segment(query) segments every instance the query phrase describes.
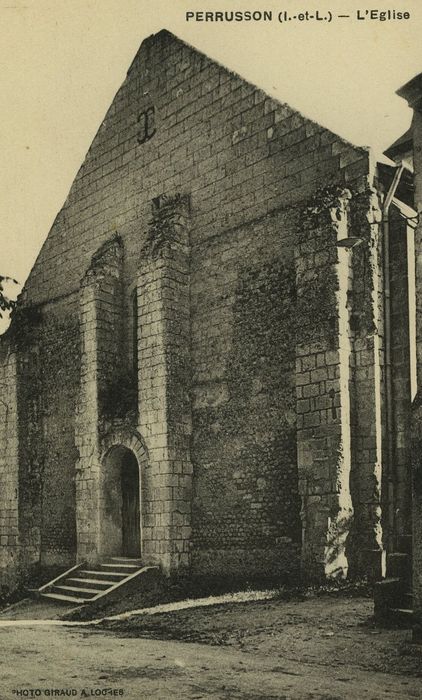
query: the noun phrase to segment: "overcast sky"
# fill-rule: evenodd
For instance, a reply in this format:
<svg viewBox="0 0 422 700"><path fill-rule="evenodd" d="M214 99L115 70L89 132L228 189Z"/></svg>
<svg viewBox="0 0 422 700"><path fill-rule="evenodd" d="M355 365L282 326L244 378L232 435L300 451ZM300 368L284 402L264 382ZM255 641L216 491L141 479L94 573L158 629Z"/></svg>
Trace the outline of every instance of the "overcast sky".
<svg viewBox="0 0 422 700"><path fill-rule="evenodd" d="M307 0L254 1L144 0L0 0L0 86L1 114L0 147L2 166L0 172L1 211L0 246L0 274L25 280L88 148L142 40L162 28L166 28L283 101L358 145L370 145L379 153L410 125L410 109L394 94L397 88L421 70L422 1L404 0L398 4L384 0L381 8L409 10L412 19L399 21L356 20L356 10L363 7L355 0L324 0L314 5ZM248 10L273 10L274 21L266 23L237 23L185 22L185 12L191 10ZM280 10L295 12L319 9L322 15L330 9L334 16L332 22L298 21L279 23L276 18ZM336 19L335 14L351 14L350 19Z"/></svg>

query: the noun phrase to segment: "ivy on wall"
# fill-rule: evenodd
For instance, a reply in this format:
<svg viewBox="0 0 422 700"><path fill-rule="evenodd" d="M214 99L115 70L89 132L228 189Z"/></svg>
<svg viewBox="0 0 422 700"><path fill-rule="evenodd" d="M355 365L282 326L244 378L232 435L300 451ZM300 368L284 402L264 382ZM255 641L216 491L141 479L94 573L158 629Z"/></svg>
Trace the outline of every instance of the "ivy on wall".
<svg viewBox="0 0 422 700"><path fill-rule="evenodd" d="M336 311L336 293L339 287L335 266L338 260L336 241L337 233L336 220L340 220L345 198L347 201L352 195L341 186L335 185L318 189L307 202L301 211L298 219L296 252L297 292L296 315L295 319L297 342L314 342L322 340L330 347L334 347L338 323Z"/></svg>
<svg viewBox="0 0 422 700"><path fill-rule="evenodd" d="M33 344L34 334L40 326L42 319L42 313L39 307L24 307L16 306L14 309L12 322L7 332L8 338L12 341L16 348L22 351L30 348Z"/></svg>
<svg viewBox="0 0 422 700"><path fill-rule="evenodd" d="M369 335L375 332L376 328L373 312L372 296L374 289L374 256L371 248L376 248L381 256L381 249L376 238L377 227L373 228L368 216L371 210L371 203L374 193L369 188L363 192L355 193L350 211L350 227L352 234L359 237L363 242L353 250L353 275L354 281L352 297L352 330L363 335ZM382 261L379 259L379 268L382 269Z"/></svg>
<svg viewBox="0 0 422 700"><path fill-rule="evenodd" d="M103 418L110 420L117 419L129 419L136 417L138 393L137 392L137 379L135 371L127 369L120 369L99 391L99 402Z"/></svg>
<svg viewBox="0 0 422 700"><path fill-rule="evenodd" d="M334 267L337 260L336 238L337 234L336 220L340 220L341 212L345 200L349 202L347 219L349 236L359 238L361 242L353 251L352 263L354 283L349 295L352 330L365 335L373 333L375 329L373 314L372 295L374 287L374 259L373 248L379 248L376 238L378 228L372 226L371 210L378 204L372 201L375 193L369 188L362 191L348 190L339 185L321 188L314 193L300 213L298 220L296 263L298 271L297 280L297 318L299 337L304 341L315 340L319 338L332 339L337 331L337 315L332 313L336 306L335 294L338 290L338 281Z"/></svg>
<svg viewBox="0 0 422 700"><path fill-rule="evenodd" d="M309 232L328 225L332 232L332 211L337 212L337 218L340 219L340 211L343 207L343 203L344 199L351 199L353 195L352 192L339 185L320 187L307 201L306 205L301 212L298 223L298 244L306 242L309 237Z"/></svg>
<svg viewBox="0 0 422 700"><path fill-rule="evenodd" d="M155 200L153 208L153 215L149 225L143 249L144 254L153 259L157 259L169 247L175 244L179 239L178 231L180 223L180 218L186 210L188 206L188 196L177 194L171 197L163 195Z"/></svg>

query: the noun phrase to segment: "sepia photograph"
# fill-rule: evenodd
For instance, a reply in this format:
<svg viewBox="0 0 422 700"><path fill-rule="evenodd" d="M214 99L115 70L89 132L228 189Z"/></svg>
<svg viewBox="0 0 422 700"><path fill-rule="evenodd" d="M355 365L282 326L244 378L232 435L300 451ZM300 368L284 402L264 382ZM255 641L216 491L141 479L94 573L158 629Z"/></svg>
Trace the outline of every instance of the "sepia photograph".
<svg viewBox="0 0 422 700"><path fill-rule="evenodd" d="M127 700L367 700L422 698L422 7L418 0L367 7L354 0L308 2L189 0L0 0L1 190L0 265L0 698L123 698Z"/></svg>

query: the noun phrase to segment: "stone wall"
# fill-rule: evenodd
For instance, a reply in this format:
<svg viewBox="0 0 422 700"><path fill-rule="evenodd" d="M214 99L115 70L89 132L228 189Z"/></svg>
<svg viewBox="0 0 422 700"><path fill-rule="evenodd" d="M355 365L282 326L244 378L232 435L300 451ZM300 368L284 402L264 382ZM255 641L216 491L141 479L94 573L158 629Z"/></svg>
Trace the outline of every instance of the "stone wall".
<svg viewBox="0 0 422 700"><path fill-rule="evenodd" d="M109 404L113 410L114 398L112 390L124 359L123 330L122 282L121 278L123 250L121 240L114 237L97 251L81 283L80 295L81 357L81 373L78 398L75 440L78 451L78 460L76 464L76 498L77 550L79 559L95 561L108 547L107 541L111 534L108 529L105 514L104 476L101 461L101 448L100 441L104 428L101 421L107 416Z"/></svg>
<svg viewBox="0 0 422 700"><path fill-rule="evenodd" d="M2 406L0 445L3 451L2 517L3 553L6 570L0 573L5 586L11 587L18 571L21 584L29 574L37 574L40 568L53 569L74 561L76 549L75 526L75 462L77 457L74 435L76 399L79 381L79 331L75 305L68 298L36 309L20 309L11 327L1 342L2 360L1 364Z"/></svg>
<svg viewBox="0 0 422 700"><path fill-rule="evenodd" d="M422 308L420 302L422 291L422 224L420 214L422 210L422 113L419 106L414 112L414 116L412 124L414 149L415 187L415 208L419 214L419 220L415 234L416 274L416 338L417 380L417 394L412 406L412 524L413 546L413 598L415 617L419 627L419 638L422 638L422 390Z"/></svg>
<svg viewBox="0 0 422 700"><path fill-rule="evenodd" d="M391 349L393 416L393 458L391 479L394 487L394 520L390 521L394 528L393 532L388 532L388 527L385 523L386 539L394 548L398 548L400 535L409 535L411 531L411 456L410 452L411 436L411 374L409 345L412 341L409 331L409 295L414 294L414 289L409 286L408 266L414 265L413 246L409 252L408 237L414 238L414 229L408 230L407 220L402 217L397 209L393 206L390 217L390 277L391 299Z"/></svg>
<svg viewBox="0 0 422 700"><path fill-rule="evenodd" d="M159 195L191 194L193 245L251 221L259 220L273 210L298 201L329 180L353 183L366 181L368 174L368 151L353 146L285 105L269 98L261 91L164 31L144 42L110 108L76 177L64 206L59 213L28 280L25 293L28 304L76 291L94 253L117 231L124 241L126 254L124 276L127 290L136 278L142 246L151 216L151 201ZM148 139L144 140L144 114L153 106L156 121Z"/></svg>
<svg viewBox="0 0 422 700"><path fill-rule="evenodd" d="M44 567L63 566L74 561L76 545L75 524L75 463L77 456L75 445L75 414L79 380L79 328L75 299L45 305L34 314L32 320L24 318L21 327L25 328L25 336L17 338L19 365L18 400L19 417L20 477L19 501L21 542L26 566L36 566L40 564Z"/></svg>
<svg viewBox="0 0 422 700"><path fill-rule="evenodd" d="M369 152L353 146L260 91L169 34L162 32L144 42L105 118L35 264L24 290L22 306L37 309L49 302L52 316L67 318L64 307L80 325L80 365L75 372L65 363L63 377L68 413L78 398L75 425L71 419L61 437L61 419L51 428L56 450L41 437L40 444L48 453L46 472L64 477L72 494L72 463L76 469L76 511L79 557L95 558L101 551L102 468L106 439L123 422L127 435L139 433L145 478L143 535L147 556L170 569L193 563L193 571L254 574L297 568L300 532L295 433L297 407L302 418L308 396L295 397L294 351L297 323L294 251L301 224L296 217L316 191L328 183L364 191L369 177ZM189 236L156 260L144 253L151 229L151 205L164 195L173 200L178 193L190 196ZM131 292L136 286L138 298L138 409L123 406L118 416L107 415L107 395L125 395L121 369L126 369L131 322L123 310L132 309ZM117 231L123 252L114 273L97 277L99 260ZM337 263L324 261L325 241L311 241L315 263L321 270ZM43 353L60 356L60 342L41 331ZM327 278L328 295L337 295L336 276ZM328 416L334 407L324 395L321 410ZM328 372L336 372L331 356L324 356ZM192 515L191 509L192 463L194 469ZM81 281L80 308L75 309ZM190 444L190 411L194 429Z"/></svg>
<svg viewBox="0 0 422 700"><path fill-rule="evenodd" d="M354 524L350 541L350 554L355 574L379 577L381 573L383 537L381 519L382 479L382 467L385 461L384 368L384 313L383 290L383 254L380 204L376 193L368 190L356 198L355 205L351 210L352 228L362 241L355 251L352 265L354 282L350 298L352 339L352 400L351 418L353 471L351 477L351 492L355 510Z"/></svg>
<svg viewBox="0 0 422 700"><path fill-rule="evenodd" d="M350 371L351 339L349 315L349 301L352 273L352 252L337 247L337 240L350 235L348 216L350 191L326 191L312 201L305 210L295 253L298 329L296 340L296 394L299 489L302 500L301 512L303 537L302 566L305 575L318 578L328 575L344 577L348 570L346 543L353 517L353 508L349 485L351 468L350 395Z"/></svg>
<svg viewBox="0 0 422 700"><path fill-rule="evenodd" d="M167 573L187 571L190 563L192 467L190 456L190 440L192 432L190 393L191 389L190 325L190 274L189 199L182 197L162 198L154 203L153 215L141 265L137 291L138 295L138 365L139 429L145 440L149 457L149 465L143 489L144 501L142 544L145 558L152 563L160 563Z"/></svg>
<svg viewBox="0 0 422 700"><path fill-rule="evenodd" d="M278 211L253 224L234 230L230 235L215 237L205 245L197 246L192 261L191 275L193 390L192 400L193 420L192 460L194 468L193 531L193 571L197 573L255 576L290 574L297 568L300 541L299 502L297 483L294 384L295 289L292 242L295 221L289 211Z"/></svg>
<svg viewBox="0 0 422 700"><path fill-rule="evenodd" d="M17 375L16 356L8 345L3 340L0 350L0 491L1 495L0 508L0 597L6 596L10 589L17 585L20 568L19 513L18 507L19 499L19 463L18 440L17 387Z"/></svg>

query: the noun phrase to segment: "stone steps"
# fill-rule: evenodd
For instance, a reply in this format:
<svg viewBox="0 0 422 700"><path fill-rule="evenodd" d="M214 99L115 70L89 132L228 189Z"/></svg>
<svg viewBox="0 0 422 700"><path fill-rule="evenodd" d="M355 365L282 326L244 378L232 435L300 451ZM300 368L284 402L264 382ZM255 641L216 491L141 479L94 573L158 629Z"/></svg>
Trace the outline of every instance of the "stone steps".
<svg viewBox="0 0 422 700"><path fill-rule="evenodd" d="M114 580L96 579L86 578L81 578L70 578L66 579L67 582L72 584L72 585L76 584L77 586L82 587L85 585L91 584L95 586L103 586L107 588L114 585L117 582Z"/></svg>
<svg viewBox="0 0 422 700"><path fill-rule="evenodd" d="M50 582L37 591L41 597L61 602L74 603L81 605L92 602L109 594L133 579L145 569L140 559L132 559L125 557L111 557L101 562L91 569L82 564L78 565Z"/></svg>
<svg viewBox="0 0 422 700"><path fill-rule="evenodd" d="M115 572L111 571L89 570L82 570L77 573L84 574L94 577L106 577L115 579L120 580L126 577L128 573Z"/></svg>
<svg viewBox="0 0 422 700"><path fill-rule="evenodd" d="M55 591L59 591L64 594L68 591L79 593L86 593L92 596L105 591L102 589L87 588L65 585L56 585L53 590Z"/></svg>
<svg viewBox="0 0 422 700"><path fill-rule="evenodd" d="M119 569L124 571L128 571L135 570L140 566L136 564L121 563L117 562L115 563L105 563L100 565L105 568L103 569L106 570L116 571Z"/></svg>
<svg viewBox="0 0 422 700"><path fill-rule="evenodd" d="M43 598L47 598L51 600L56 600L60 602L67 603L74 603L80 605L87 601L84 600L78 597L74 597L69 595L65 595L53 593L43 594Z"/></svg>

